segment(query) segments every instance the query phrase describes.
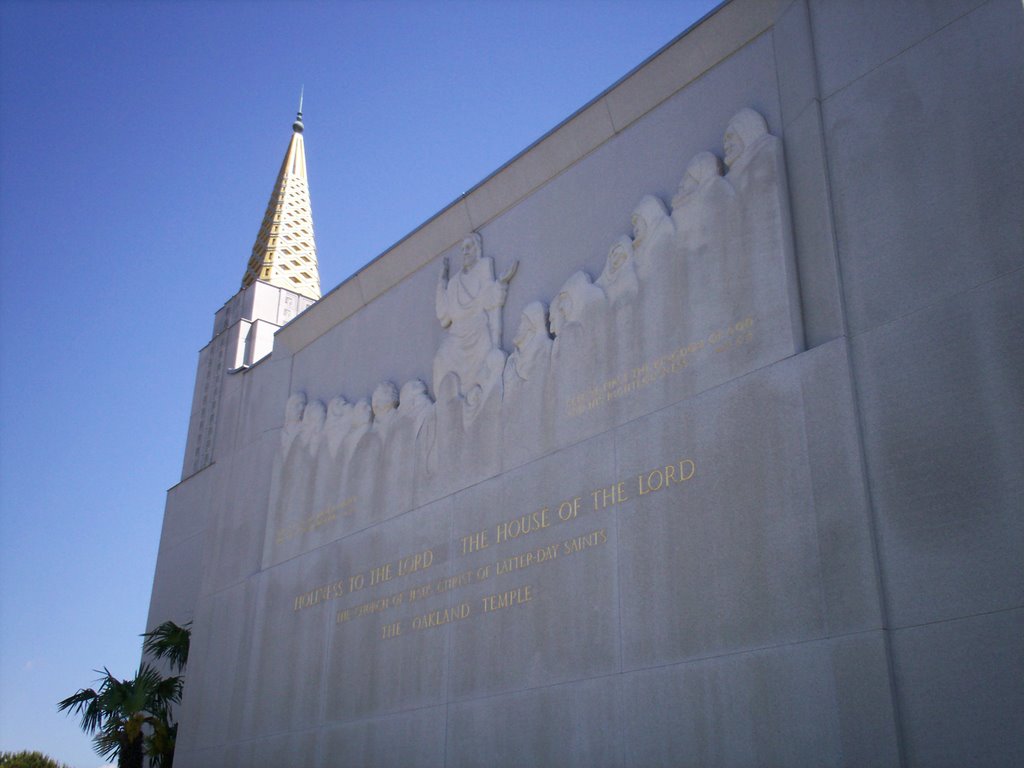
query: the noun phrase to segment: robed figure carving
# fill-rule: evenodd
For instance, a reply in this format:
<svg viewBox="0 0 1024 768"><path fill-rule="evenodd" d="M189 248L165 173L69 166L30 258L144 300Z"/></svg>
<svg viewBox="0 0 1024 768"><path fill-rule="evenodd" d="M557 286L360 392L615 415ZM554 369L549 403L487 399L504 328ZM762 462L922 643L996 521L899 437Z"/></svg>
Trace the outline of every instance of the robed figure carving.
<svg viewBox="0 0 1024 768"><path fill-rule="evenodd" d="M436 314L443 328L447 331L435 356L433 367L433 387L436 394L442 393L442 381L453 372L459 379L455 394L465 395L478 385L486 391L495 375L500 375L504 362L504 354L501 350L501 311L506 299L508 285L518 266L518 261L500 278L495 279L493 259L482 255L482 242L478 233L471 233L461 243L462 267L454 276L449 276L449 262L445 258L436 291ZM501 356L501 361L494 360L494 352Z"/></svg>

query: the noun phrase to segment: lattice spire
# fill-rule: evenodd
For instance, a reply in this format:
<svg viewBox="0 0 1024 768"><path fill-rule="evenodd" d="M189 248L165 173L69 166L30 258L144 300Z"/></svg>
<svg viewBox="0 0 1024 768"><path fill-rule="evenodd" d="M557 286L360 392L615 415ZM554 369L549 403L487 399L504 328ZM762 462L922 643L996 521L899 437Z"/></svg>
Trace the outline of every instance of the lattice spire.
<svg viewBox="0 0 1024 768"><path fill-rule="evenodd" d="M317 257L307 179L303 132L301 95L300 104L296 120L293 125L293 134L265 213L242 283L243 288L258 280L287 289L316 300L321 297Z"/></svg>

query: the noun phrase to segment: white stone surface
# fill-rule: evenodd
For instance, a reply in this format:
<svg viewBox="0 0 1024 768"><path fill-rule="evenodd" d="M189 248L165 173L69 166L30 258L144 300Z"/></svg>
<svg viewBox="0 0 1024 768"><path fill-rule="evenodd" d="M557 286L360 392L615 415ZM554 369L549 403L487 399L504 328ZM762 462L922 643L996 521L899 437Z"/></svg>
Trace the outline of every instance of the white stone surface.
<svg viewBox="0 0 1024 768"><path fill-rule="evenodd" d="M906 751L908 765L941 767L1015 765L1024 760L1024 738L1017 715L1024 707L1024 688L1021 684L1021 674L1024 669L1024 610L1018 609L968 617L954 621L925 625L895 632L892 643L896 674L901 682L899 692L905 727Z"/></svg>
<svg viewBox="0 0 1024 768"><path fill-rule="evenodd" d="M625 765L676 766L683 755L690 764L705 766L801 766L900 765L882 643L861 637L853 650L849 640L807 643L727 655L623 676L622 708L626 734Z"/></svg>
<svg viewBox="0 0 1024 768"><path fill-rule="evenodd" d="M1013 608L1024 604L1020 554L1024 549L1024 475L1019 471L1024 459L1024 269L1004 278L946 300L854 339L854 361L861 383L859 396L870 485L877 519L889 614L894 626L918 625L971 614Z"/></svg>
<svg viewBox="0 0 1024 768"><path fill-rule="evenodd" d="M895 319L912 310L1024 266L1024 184L1024 152L1019 129L1024 120L1024 17L1019 3L993 0L891 59L825 102L823 110L844 289L850 332L857 333ZM985 55L965 56L964 51L983 51Z"/></svg>
<svg viewBox="0 0 1024 768"><path fill-rule="evenodd" d="M843 4L820 0L735 0L278 332L271 356L228 375L228 340L256 356L270 326L304 305L255 285L222 307L200 364L184 481L170 492L149 623L195 615L194 652L182 714L178 768L213 765L679 765L1006 765L1020 763L1020 567L1024 355L1021 209L1024 18L1011 0Z"/></svg>

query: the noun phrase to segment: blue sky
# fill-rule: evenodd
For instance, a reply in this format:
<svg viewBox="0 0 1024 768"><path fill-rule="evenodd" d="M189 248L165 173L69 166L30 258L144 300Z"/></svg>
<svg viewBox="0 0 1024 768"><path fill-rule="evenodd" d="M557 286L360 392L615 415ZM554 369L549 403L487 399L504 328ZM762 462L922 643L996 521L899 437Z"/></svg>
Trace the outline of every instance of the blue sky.
<svg viewBox="0 0 1024 768"><path fill-rule="evenodd" d="M160 531L165 490L179 479L198 350L209 340L214 311L237 290L290 132L300 86L304 85L307 159L323 290L329 290L608 87L714 7L716 2L272 2L4 2L0 2L0 669L0 750L40 749L77 768L102 765L75 720L56 712L55 702L93 681L100 666L127 678L138 664Z"/></svg>

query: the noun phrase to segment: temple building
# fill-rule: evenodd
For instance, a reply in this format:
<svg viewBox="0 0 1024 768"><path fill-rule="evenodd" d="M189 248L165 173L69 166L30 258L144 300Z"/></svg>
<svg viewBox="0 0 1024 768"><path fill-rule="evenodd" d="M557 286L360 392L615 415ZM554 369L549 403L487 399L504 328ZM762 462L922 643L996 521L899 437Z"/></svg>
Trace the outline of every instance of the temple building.
<svg viewBox="0 0 1024 768"><path fill-rule="evenodd" d="M212 338L201 351L181 482L169 490L147 625L194 622L175 759L176 768L318 766L1007 766L1024 764L1024 577L1024 141L1024 16L1019 0L922 1L730 0L376 259L321 296L300 111L260 227L238 292L215 312Z"/></svg>

